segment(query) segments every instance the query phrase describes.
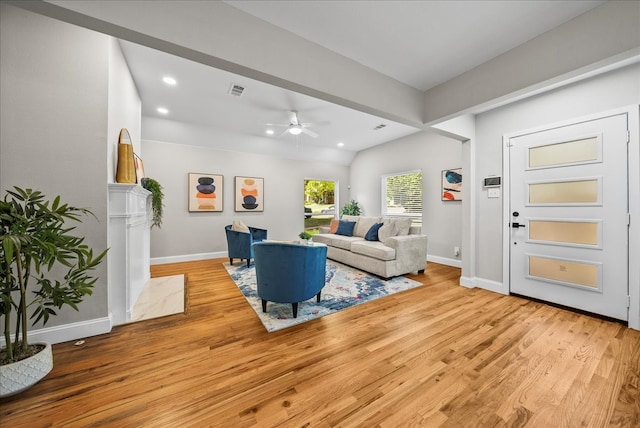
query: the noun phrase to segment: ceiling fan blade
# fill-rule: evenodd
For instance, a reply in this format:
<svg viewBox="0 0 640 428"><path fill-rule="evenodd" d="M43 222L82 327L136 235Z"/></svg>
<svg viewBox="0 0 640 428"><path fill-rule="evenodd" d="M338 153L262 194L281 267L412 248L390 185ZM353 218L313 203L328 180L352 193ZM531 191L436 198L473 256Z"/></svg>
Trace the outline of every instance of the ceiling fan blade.
<svg viewBox="0 0 640 428"><path fill-rule="evenodd" d="M278 135L278 139L279 138L287 134L288 134L289 130L289 128L285 129L282 133Z"/></svg>
<svg viewBox="0 0 640 428"><path fill-rule="evenodd" d="M266 123L262 125L266 126L283 127L287 127L291 126L289 124L275 123Z"/></svg>
<svg viewBox="0 0 640 428"><path fill-rule="evenodd" d="M299 123L297 115L297 111L289 111L289 120L290 124L298 125Z"/></svg>
<svg viewBox="0 0 640 428"><path fill-rule="evenodd" d="M306 123L302 123L300 124L304 127L319 126L326 126L331 124L331 122L329 121L317 121L319 122Z"/></svg>
<svg viewBox="0 0 640 428"><path fill-rule="evenodd" d="M301 127L301 132L311 137L316 138L319 136L318 134L308 129L303 127L302 129Z"/></svg>

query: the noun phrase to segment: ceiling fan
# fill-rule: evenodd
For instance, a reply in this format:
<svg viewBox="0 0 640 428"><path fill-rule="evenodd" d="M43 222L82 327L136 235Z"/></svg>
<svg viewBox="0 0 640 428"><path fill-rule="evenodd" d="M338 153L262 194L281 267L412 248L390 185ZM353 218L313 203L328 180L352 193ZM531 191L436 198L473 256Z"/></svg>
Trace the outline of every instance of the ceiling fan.
<svg viewBox="0 0 640 428"><path fill-rule="evenodd" d="M317 133L307 128L314 126L323 125L328 125L331 123L328 121L324 121L312 123L303 123L298 120L298 111L288 111L289 119L289 124L284 124L270 123L265 125L269 126L282 127L286 127L286 129L278 136L282 136L288 133L292 135L297 135L303 133L311 137L316 138L319 136Z"/></svg>

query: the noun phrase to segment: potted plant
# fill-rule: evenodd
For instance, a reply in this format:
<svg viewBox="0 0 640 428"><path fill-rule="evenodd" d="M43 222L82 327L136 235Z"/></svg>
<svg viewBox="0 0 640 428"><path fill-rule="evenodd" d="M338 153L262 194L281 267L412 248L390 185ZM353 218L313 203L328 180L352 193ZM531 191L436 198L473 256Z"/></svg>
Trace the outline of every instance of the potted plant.
<svg viewBox="0 0 640 428"><path fill-rule="evenodd" d="M94 257L92 249L84 243L84 238L71 234L75 227L68 226L67 221L80 221L82 215L94 215L88 210L61 203L59 195L51 202L39 191L14 187L14 191L8 190L0 204L0 315L4 326L4 349L0 349L0 396L13 395L33 385L48 373L52 366L51 347L47 344L32 344L28 343L29 313L34 327L40 320L44 326L57 310L67 305L77 310L85 295L90 295L97 278L89 275L103 259L107 250ZM35 374L30 368L34 361L45 364L49 367L37 368ZM10 336L13 327L15 337Z"/></svg>
<svg viewBox="0 0 640 428"><path fill-rule="evenodd" d="M351 215L356 216L360 215L362 211L357 201L353 200L351 200L351 201L343 206L341 210L341 216L346 215Z"/></svg>
<svg viewBox="0 0 640 428"><path fill-rule="evenodd" d="M158 181L152 178L142 178L141 183L142 187L151 192L152 196L151 202L152 214L152 220L151 227L157 226L159 228L161 227L163 214L163 201L164 195L162 191L163 188Z"/></svg>
<svg viewBox="0 0 640 428"><path fill-rule="evenodd" d="M306 231L302 231L298 236L303 240L307 241L311 239L313 235L310 233Z"/></svg>

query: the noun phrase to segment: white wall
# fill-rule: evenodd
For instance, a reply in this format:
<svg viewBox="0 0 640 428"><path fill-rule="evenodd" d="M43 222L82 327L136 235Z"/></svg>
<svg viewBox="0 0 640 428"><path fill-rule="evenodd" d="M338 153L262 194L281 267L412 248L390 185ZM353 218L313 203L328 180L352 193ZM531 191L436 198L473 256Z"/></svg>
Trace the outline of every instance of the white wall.
<svg viewBox="0 0 640 428"><path fill-rule="evenodd" d="M477 201L477 218L471 220L476 222L476 277L502 283L502 234L504 221L502 217L503 198L487 199L485 191L481 189L482 178L493 174L502 176L502 139L503 135L543 125L640 103L640 65L636 64L580 82L500 108L476 116L476 190L479 194Z"/></svg>
<svg viewBox="0 0 640 428"><path fill-rule="evenodd" d="M90 209L98 218L88 217L76 229L77 234L86 237L86 243L97 251L107 249L107 121L109 37L39 15L2 3L0 7L0 166L0 187L4 190L16 186L38 189L52 198L59 194L63 200L73 205ZM107 263L102 263L94 273L99 277L92 296L88 296L79 307L79 312L65 306L46 326L53 327L107 316Z"/></svg>
<svg viewBox="0 0 640 428"><path fill-rule="evenodd" d="M130 73L118 41L113 38L109 38L109 78L108 103L107 166L108 177L106 182L115 183L117 160L117 146L121 129L126 128L130 135L135 153L142 157L140 140L141 132L141 101L132 77Z"/></svg>
<svg viewBox="0 0 640 428"><path fill-rule="evenodd" d="M363 208L365 215L381 215L381 179L382 175L420 169L423 174L423 225L422 232L429 236L428 255L432 260L458 265L460 258L455 257L453 251L455 246L461 247L462 205L460 201L446 202L441 200L441 171L445 169L462 167L462 142L428 131L424 131L358 153L352 163L350 172L351 198L357 200ZM441 258L450 260L437 260Z"/></svg>
<svg viewBox="0 0 640 428"><path fill-rule="evenodd" d="M223 257L227 249L224 226L235 220L240 220L250 226L267 228L270 239L287 240L300 239L296 236L304 229L304 180L309 178L335 181L339 182L340 195L348 195L348 167L326 163L303 162L263 155L211 149L180 144L185 141L158 142L144 139L146 131L144 127L142 144L146 175L159 181L164 188L165 206L162 228L153 228L151 232L151 255L153 263L175 261L181 257L186 260L198 255ZM223 212L188 212L188 173L201 173L222 174L224 178ZM264 212L234 212L234 176L264 177Z"/></svg>

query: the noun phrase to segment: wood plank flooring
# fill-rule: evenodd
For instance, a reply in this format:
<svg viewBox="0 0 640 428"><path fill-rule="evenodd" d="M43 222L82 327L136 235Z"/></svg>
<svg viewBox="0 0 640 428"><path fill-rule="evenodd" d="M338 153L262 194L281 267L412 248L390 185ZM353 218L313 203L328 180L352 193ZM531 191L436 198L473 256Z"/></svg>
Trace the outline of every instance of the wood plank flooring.
<svg viewBox="0 0 640 428"><path fill-rule="evenodd" d="M345 310L335 314L274 333L268 333L222 266L223 259L153 266L152 276L187 274L188 311L182 314L116 327L110 334L88 338L82 347L72 342L54 345L54 369L43 381L19 396L0 401L0 427L360 427L640 427L640 333L618 324L519 298L458 286L460 270L430 262L424 274L409 276L425 285Z"/></svg>

